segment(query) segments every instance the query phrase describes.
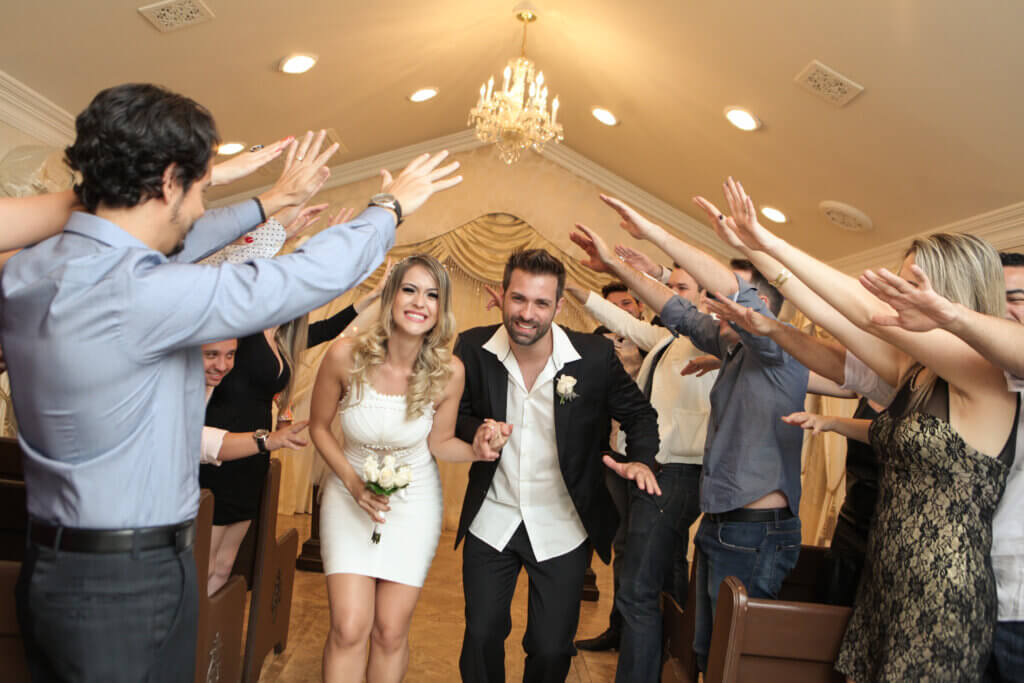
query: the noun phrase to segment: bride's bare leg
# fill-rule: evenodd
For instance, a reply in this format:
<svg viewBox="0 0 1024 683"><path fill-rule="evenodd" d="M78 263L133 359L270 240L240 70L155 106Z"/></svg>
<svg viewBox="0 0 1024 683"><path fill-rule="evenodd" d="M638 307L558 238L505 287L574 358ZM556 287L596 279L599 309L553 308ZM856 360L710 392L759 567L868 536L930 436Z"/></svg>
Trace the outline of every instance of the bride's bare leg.
<svg viewBox="0 0 1024 683"><path fill-rule="evenodd" d="M376 594L376 609L372 631L369 661L367 669L367 683L396 683L402 680L408 668L409 654L409 644L408 637L413 613L421 588L382 580L378 582Z"/></svg>
<svg viewBox="0 0 1024 683"><path fill-rule="evenodd" d="M323 680L327 683L359 682L363 680L366 663L366 644L373 626L376 580L371 577L348 574L332 574L327 577L327 583L331 623L323 655Z"/></svg>

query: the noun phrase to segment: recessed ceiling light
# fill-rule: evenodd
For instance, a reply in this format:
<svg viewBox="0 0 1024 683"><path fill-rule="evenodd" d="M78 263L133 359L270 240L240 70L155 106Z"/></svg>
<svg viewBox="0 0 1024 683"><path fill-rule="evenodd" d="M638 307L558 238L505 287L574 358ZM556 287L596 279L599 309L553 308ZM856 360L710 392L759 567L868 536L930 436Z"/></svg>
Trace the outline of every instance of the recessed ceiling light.
<svg viewBox="0 0 1024 683"><path fill-rule="evenodd" d="M284 58L281 62L279 66L280 71L289 74L300 74L308 71L317 63L317 56L306 54L295 54Z"/></svg>
<svg viewBox="0 0 1024 683"><path fill-rule="evenodd" d="M784 213L777 209L772 207L764 206L761 210L762 215L768 219L776 223L785 223L787 219Z"/></svg>
<svg viewBox="0 0 1024 683"><path fill-rule="evenodd" d="M439 93L439 89L432 87L423 88L416 91L409 96L409 100L415 103L424 102L433 98Z"/></svg>
<svg viewBox="0 0 1024 683"><path fill-rule="evenodd" d="M218 155L233 155L241 152L244 148L244 144L237 142L227 142L229 143L224 143L218 146L217 151Z"/></svg>
<svg viewBox="0 0 1024 683"><path fill-rule="evenodd" d="M592 115L600 122L608 126L614 126L620 122L615 115L607 109L599 107L594 107L592 110Z"/></svg>
<svg viewBox="0 0 1024 683"><path fill-rule="evenodd" d="M744 131L752 131L761 127L761 123L759 119L750 112L744 109L736 107L729 107L725 109L725 115L732 125Z"/></svg>

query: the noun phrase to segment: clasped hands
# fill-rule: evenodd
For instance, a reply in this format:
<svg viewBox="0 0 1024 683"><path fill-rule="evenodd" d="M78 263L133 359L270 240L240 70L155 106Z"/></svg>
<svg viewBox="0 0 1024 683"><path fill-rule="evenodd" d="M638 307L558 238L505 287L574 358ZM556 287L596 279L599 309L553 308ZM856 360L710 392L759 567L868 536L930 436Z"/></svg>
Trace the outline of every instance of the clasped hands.
<svg viewBox="0 0 1024 683"><path fill-rule="evenodd" d="M501 450L507 442L512 432L513 425L488 418L477 428L472 444L473 451L478 460L487 461L497 460Z"/></svg>

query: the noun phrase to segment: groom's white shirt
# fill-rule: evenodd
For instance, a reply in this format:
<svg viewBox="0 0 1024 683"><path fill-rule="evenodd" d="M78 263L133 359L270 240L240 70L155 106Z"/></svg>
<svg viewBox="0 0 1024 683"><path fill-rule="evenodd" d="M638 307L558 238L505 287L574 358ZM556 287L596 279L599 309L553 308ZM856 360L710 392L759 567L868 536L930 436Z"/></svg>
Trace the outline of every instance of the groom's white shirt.
<svg viewBox="0 0 1024 683"><path fill-rule="evenodd" d="M522 374L511 348L506 328L501 325L482 348L494 354L504 366L508 375L506 417L504 421L514 426L511 435L503 449L488 493L469 529L470 533L499 551L503 550L520 524L524 522L536 560L544 561L564 554L576 548L588 537L569 494L559 466L554 421L554 380L564 365L582 358L563 330L556 324L552 324L553 351L530 391L526 389Z"/></svg>

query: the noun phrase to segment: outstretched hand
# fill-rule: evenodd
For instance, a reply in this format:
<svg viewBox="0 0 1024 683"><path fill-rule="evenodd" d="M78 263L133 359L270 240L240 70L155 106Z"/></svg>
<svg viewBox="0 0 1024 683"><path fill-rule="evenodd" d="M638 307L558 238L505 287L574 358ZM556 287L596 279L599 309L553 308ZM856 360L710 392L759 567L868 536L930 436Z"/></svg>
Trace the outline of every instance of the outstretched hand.
<svg viewBox="0 0 1024 683"><path fill-rule="evenodd" d="M630 247L622 245L617 245L614 249L615 254L625 263L639 271L647 274L656 279L660 278L662 274L662 266L656 263L649 257L645 254Z"/></svg>
<svg viewBox="0 0 1024 683"><path fill-rule="evenodd" d="M658 484L656 476L647 465L637 462L631 462L621 463L607 455L603 455L603 463L619 476L625 479L634 481L639 489L655 496L661 496L662 492Z"/></svg>
<svg viewBox="0 0 1024 683"><path fill-rule="evenodd" d="M814 434L818 434L823 432L833 431L834 427L834 420L830 417L804 411L800 411L781 417L781 420L787 424L797 426Z"/></svg>
<svg viewBox="0 0 1024 683"><path fill-rule="evenodd" d="M587 260L580 259L581 263L596 272L613 273L614 271L609 264L615 257L603 239L586 226L577 223L575 227L582 232L570 232L570 240L585 251Z"/></svg>
<svg viewBox="0 0 1024 683"><path fill-rule="evenodd" d="M492 308L496 308L500 311L503 311L503 289L500 287L495 288L485 284L484 288L488 294L489 298L485 306L485 310L491 310Z"/></svg>
<svg viewBox="0 0 1024 683"><path fill-rule="evenodd" d="M301 437L300 433L308 427L309 420L303 420L293 424L283 427L271 433L266 440L267 448L272 451L284 448L295 449L302 448L308 445L308 439Z"/></svg>
<svg viewBox="0 0 1024 683"><path fill-rule="evenodd" d="M726 216L711 202L703 197L699 196L693 198L694 203L703 209L708 216L711 224L717 236L724 242L730 246L742 252L746 252L748 248L746 244L740 239L736 233L734 219Z"/></svg>
<svg viewBox="0 0 1024 683"><path fill-rule="evenodd" d="M316 205L303 207L288 207L280 212L277 217L284 225L286 238L290 239L300 234L313 225L318 219L320 215L329 205L325 203Z"/></svg>
<svg viewBox="0 0 1024 683"><path fill-rule="evenodd" d="M876 314L871 317L874 323L885 326L897 326L909 331L923 332L947 325L956 319L958 313L956 305L940 295L933 289L929 279L922 269L915 264L911 266L911 271L920 281L920 285L916 287L911 283L883 268L876 273L870 270L865 271L860 278L861 284L871 293L894 309L895 314Z"/></svg>
<svg viewBox="0 0 1024 683"><path fill-rule="evenodd" d="M463 180L462 175L454 176L450 175L460 166L459 162L453 162L443 166L439 166L448 156L447 150L433 155L423 154L412 161L394 179L389 171L381 169L382 183L382 192L391 194L398 200L404 217L410 215L420 208L433 194L455 186Z"/></svg>
<svg viewBox="0 0 1024 683"><path fill-rule="evenodd" d="M756 208L753 201L746 193L741 183L737 182L730 176L722 186L732 215L726 224L749 249L769 253L781 240L758 222Z"/></svg>
<svg viewBox="0 0 1024 683"><path fill-rule="evenodd" d="M290 143L294 140L294 136L289 136L266 147L250 152L244 152L213 166L211 177L211 185L215 186L229 184L247 176L259 169L282 154Z"/></svg>
<svg viewBox="0 0 1024 683"><path fill-rule="evenodd" d="M327 132L322 129L315 137L311 131L306 133L300 141L293 141L288 145L284 171L272 188L260 196L261 203L268 214L273 214L283 208L291 206L301 206L323 186L330 174L326 164L328 160L337 150L339 145L334 143L321 153L321 149Z"/></svg>
<svg viewBox="0 0 1024 683"><path fill-rule="evenodd" d="M618 213L621 219L620 226L624 229L633 237L640 240L649 239L658 226L644 217L631 207L620 200L601 193L599 196L602 201Z"/></svg>
<svg viewBox="0 0 1024 683"><path fill-rule="evenodd" d="M706 303L708 310L727 322L734 323L744 330L752 334L760 336L767 336L773 329L776 322L760 313L752 309L737 303L719 293L713 296L709 295Z"/></svg>
<svg viewBox="0 0 1024 683"><path fill-rule="evenodd" d="M701 377L710 372L717 370L721 367L721 360L715 356L709 355L705 355L691 359L680 373L683 377L693 374L697 377Z"/></svg>

